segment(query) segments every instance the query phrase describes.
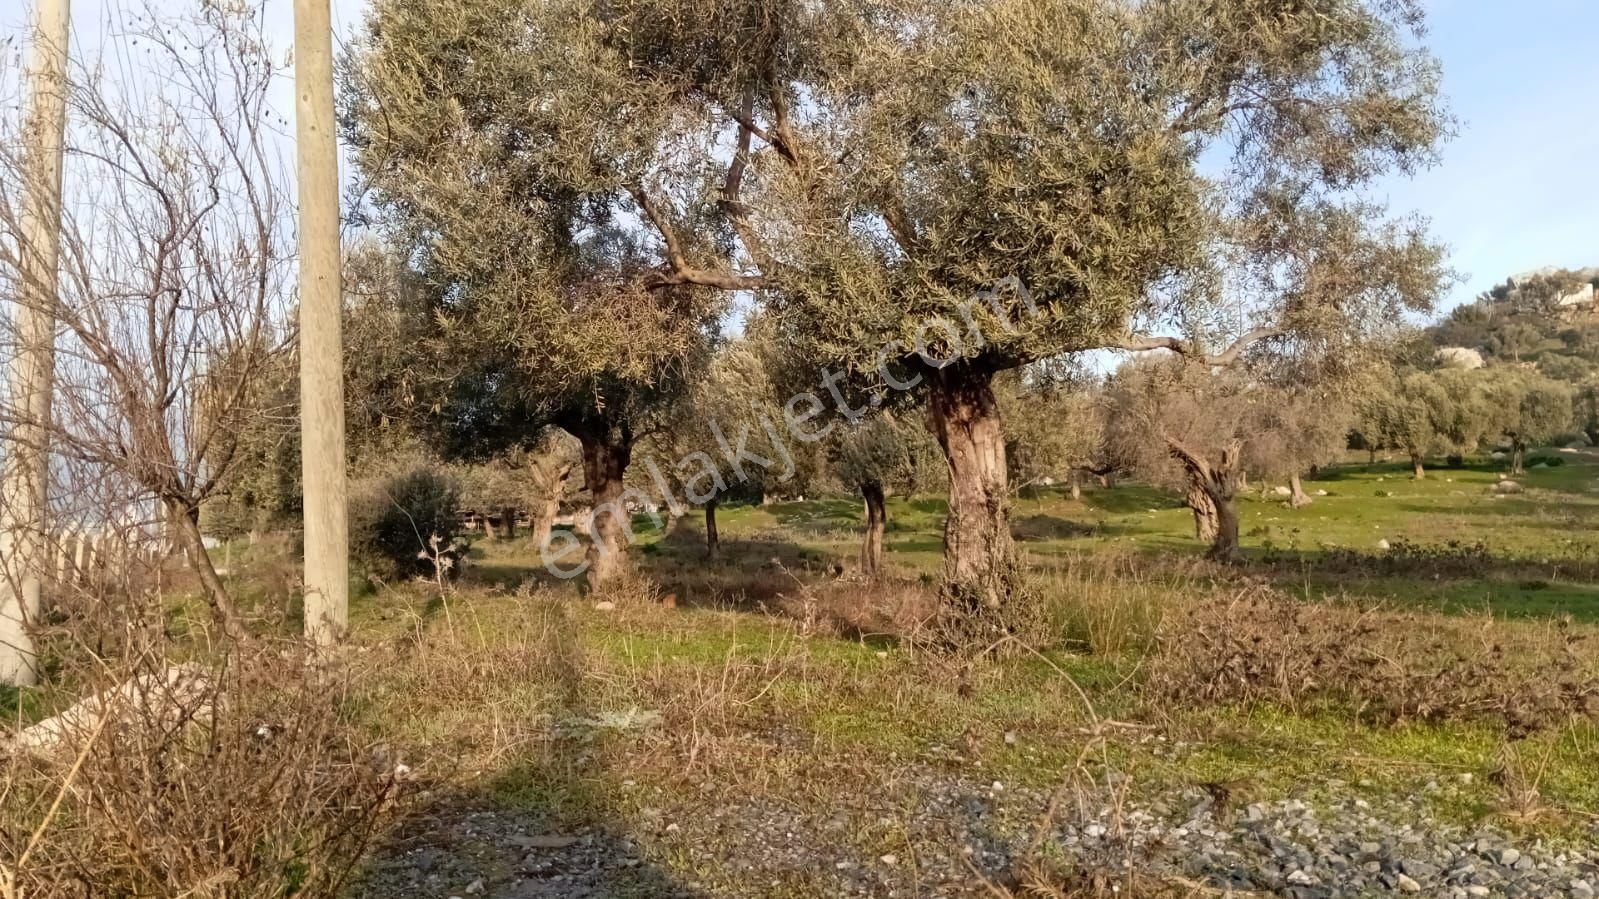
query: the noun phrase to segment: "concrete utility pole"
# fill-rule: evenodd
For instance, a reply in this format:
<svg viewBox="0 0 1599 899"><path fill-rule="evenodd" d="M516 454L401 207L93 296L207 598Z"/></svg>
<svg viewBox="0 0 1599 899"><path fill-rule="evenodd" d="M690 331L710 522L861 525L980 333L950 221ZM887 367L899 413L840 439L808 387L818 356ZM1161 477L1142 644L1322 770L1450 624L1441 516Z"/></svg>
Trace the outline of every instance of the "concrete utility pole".
<svg viewBox="0 0 1599 899"><path fill-rule="evenodd" d="M20 284L14 311L19 343L8 370L11 401L18 418L5 448L4 470L0 477L0 551L5 569L0 591L0 681L21 687L37 682L36 656L29 629L39 613L42 587L49 564L47 521L50 428L54 359L55 304L58 297L62 179L70 12L68 0L38 0L26 75L31 105L25 125L25 197L20 222Z"/></svg>
<svg viewBox="0 0 1599 899"><path fill-rule="evenodd" d="M330 0L295 0L295 64L299 190L301 419L304 511L306 636L325 646L339 639L347 625L348 583L348 541L341 315L342 290L339 204L340 194L334 108Z"/></svg>

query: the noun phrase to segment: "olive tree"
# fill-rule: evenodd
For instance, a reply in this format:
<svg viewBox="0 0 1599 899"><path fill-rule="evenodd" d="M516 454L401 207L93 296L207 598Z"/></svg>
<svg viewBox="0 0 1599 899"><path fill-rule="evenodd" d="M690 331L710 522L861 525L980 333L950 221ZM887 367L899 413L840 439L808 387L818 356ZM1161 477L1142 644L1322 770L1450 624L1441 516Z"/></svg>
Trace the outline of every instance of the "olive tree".
<svg viewBox="0 0 1599 899"><path fill-rule="evenodd" d="M1239 516L1235 501L1250 475L1288 479L1291 506L1310 504L1301 482L1302 473L1332 458L1347 435L1349 418L1345 398L1328 387L1318 388L1294 379L1281 369L1232 367L1215 370L1189 360L1154 358L1137 359L1124 364L1107 382L1101 400L1106 417L1105 456L1151 482L1181 491L1194 517L1196 537L1210 544L1209 557L1227 563L1239 558Z"/></svg>
<svg viewBox="0 0 1599 899"><path fill-rule="evenodd" d="M1357 404L1361 434L1370 445L1402 452L1410 459L1416 480L1426 478L1426 458L1439 454L1474 450L1493 432L1493 413L1483 390L1483 379L1475 372L1456 369L1440 369L1431 371L1402 370L1364 392Z"/></svg>
<svg viewBox="0 0 1599 899"><path fill-rule="evenodd" d="M945 530L945 596L958 616L998 615L1021 586L1009 527L1009 471L995 377L1043 358L1098 349L1165 350L1224 366L1260 343L1338 351L1342 333L1426 304L1434 287L1422 271L1437 257L1414 223L1394 223L1359 195L1375 175L1424 163L1447 126L1436 102L1436 66L1408 38L1422 16L1416 2L1155 2L988 0L969 4L782 4L774 26L809 66L775 67L751 91L720 103L755 135L750 215L762 243L744 249L763 273L764 298L801 354L857 372L881 372L885 391L902 388L924 394L949 471L950 511ZM1386 290L1340 290L1333 281L1353 268L1326 264L1347 250L1390 280ZM1275 282L1241 300L1227 290L1244 279L1211 277L1221 267ZM1218 306L1246 310L1240 317L1213 314Z"/></svg>
<svg viewBox="0 0 1599 899"><path fill-rule="evenodd" d="M1305 474L1333 461L1344 446L1354 418L1348 399L1329 390L1306 389L1274 389L1264 401L1256 405L1246 450L1248 468L1265 476L1285 479L1288 483L1290 505L1297 508L1311 505L1314 500L1304 489L1303 478Z"/></svg>
<svg viewBox="0 0 1599 899"><path fill-rule="evenodd" d="M996 381L995 392L1005 424L1007 462L1013 493L1047 482L1069 483L1073 498L1080 498L1084 474L1109 475L1115 468L1104 460L1103 406L1091 383L1082 380L1079 373L1071 373L1063 379L1051 372L1036 371L1011 373Z"/></svg>
<svg viewBox="0 0 1599 899"><path fill-rule="evenodd" d="M1574 392L1571 387L1533 372L1516 369L1493 368L1482 370L1484 401L1491 424L1487 426L1509 441L1511 449L1510 474L1521 474L1524 469L1526 450L1530 444L1546 441L1570 429L1575 418Z"/></svg>
<svg viewBox="0 0 1599 899"><path fill-rule="evenodd" d="M1238 516L1234 502L1246 476L1243 449L1249 431L1248 412L1254 397L1246 379L1233 369L1216 376L1184 360L1145 358L1126 362L1108 381L1101 398L1106 410L1105 453L1119 464L1152 483L1181 491L1194 517L1196 538L1211 544L1210 555L1219 561L1231 561L1238 553Z"/></svg>
<svg viewBox="0 0 1599 899"><path fill-rule="evenodd" d="M390 234L412 260L431 306L431 340L442 374L423 383L443 435L486 452L527 444L553 424L572 434L582 445L584 479L595 505L586 569L591 586L619 569L625 553L625 479L636 442L651 411L674 400L701 365L727 290L750 286L725 266L728 211L736 206L741 164L737 153L713 172L720 132L648 58L661 33L606 27L628 11L541 0L380 0L372 5L365 33L347 66L344 121L360 169Z"/></svg>
<svg viewBox="0 0 1599 899"><path fill-rule="evenodd" d="M863 530L859 562L861 573L868 578L876 578L882 572L884 548L883 544L888 518L887 497L894 493L911 494L928 481L929 441L926 426L912 415L902 417L885 411L857 423L843 423L830 441L834 472L842 483L858 490L863 502Z"/></svg>
<svg viewBox="0 0 1599 899"><path fill-rule="evenodd" d="M735 498L764 501L780 494L801 494L820 477L822 440L798 440L779 424L783 419L782 387L775 378L777 352L756 333L717 347L702 378L674 404L662 408L641 448L642 470L634 478L645 492L660 497L674 524L688 505L703 511L708 556L715 558L721 550L716 513L724 501Z"/></svg>
<svg viewBox="0 0 1599 899"><path fill-rule="evenodd" d="M1590 381L1577 387L1574 402L1576 421L1590 444L1599 444L1599 382Z"/></svg>
<svg viewBox="0 0 1599 899"><path fill-rule="evenodd" d="M636 0L632 1L380 2L350 78L357 153L384 203L449 287L445 295L491 325L481 358L508 357L525 378L484 378L484 390L515 389L530 417L557 417L583 441L600 487L625 470L638 402L668 395L677 369L660 363L686 354L723 291L756 290L790 348L822 367L823 390L840 399L839 379L880 373L879 394L911 391L925 398L950 476L944 590L955 619L999 617L1021 583L1008 526L1009 477L994 378L1035 361L1099 348L1160 349L1224 364L1261 341L1336 349L1340 332L1421 304L1425 277L1394 278L1393 291L1337 290L1295 235L1334 222L1341 249L1386 275L1431 252L1415 225L1390 223L1360 192L1376 175L1426 162L1447 124L1436 103L1436 66L1410 39L1422 20L1416 0L1256 1L982 0L958 5L924 0ZM1239 267L1279 282L1251 297L1246 317L1214 316L1218 233L1247 258Z"/></svg>

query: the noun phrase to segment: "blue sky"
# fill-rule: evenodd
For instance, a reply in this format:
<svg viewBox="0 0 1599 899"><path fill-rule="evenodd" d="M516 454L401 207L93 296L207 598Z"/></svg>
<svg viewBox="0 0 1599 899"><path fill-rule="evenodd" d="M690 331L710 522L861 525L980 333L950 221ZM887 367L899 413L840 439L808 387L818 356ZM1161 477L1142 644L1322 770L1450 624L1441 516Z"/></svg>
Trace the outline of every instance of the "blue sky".
<svg viewBox="0 0 1599 899"><path fill-rule="evenodd" d="M1411 179L1389 179L1379 186L1396 212L1418 211L1432 219L1434 233L1451 248L1452 264L1464 277L1442 304L1444 308L1467 300L1510 275L1547 265L1582 266L1599 264L1599 99L1599 56L1592 42L1599 33L1599 0L1428 0L1430 27L1428 43L1443 62L1445 94L1460 123L1460 134L1443 148L1442 164ZM107 10L130 0L74 0L75 29L79 43L98 45ZM267 16L274 44L286 48L292 40L291 0L267 0ZM352 35L361 21L366 0L332 0L335 25L343 38ZM23 0L0 0L0 29L13 34L24 22ZM285 84L279 107L292 118L292 94Z"/></svg>
<svg viewBox="0 0 1599 899"><path fill-rule="evenodd" d="M1383 186L1395 210L1416 210L1432 218L1435 234L1451 247L1453 265L1466 277L1443 305L1466 301L1510 275L1547 265L1578 267L1599 264L1599 59L1592 42L1599 33L1599 0L1431 0L1429 44L1444 65L1444 89L1460 125L1460 135L1443 148L1443 164L1410 180L1391 179Z"/></svg>

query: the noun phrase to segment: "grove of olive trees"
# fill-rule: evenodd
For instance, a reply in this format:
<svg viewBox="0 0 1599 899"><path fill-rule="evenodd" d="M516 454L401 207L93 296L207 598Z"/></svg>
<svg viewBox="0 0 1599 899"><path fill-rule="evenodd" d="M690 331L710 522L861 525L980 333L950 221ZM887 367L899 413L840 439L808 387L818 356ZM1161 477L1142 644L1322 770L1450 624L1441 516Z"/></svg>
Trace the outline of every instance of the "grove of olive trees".
<svg viewBox="0 0 1599 899"><path fill-rule="evenodd" d="M614 502L637 434L638 407L669 398L693 369L694 348L730 291L754 291L786 340L804 355L925 394L950 473L945 582L956 614L996 618L1021 587L1007 526L1009 476L993 378L1039 359L1097 349L1165 349L1224 365L1262 341L1334 359L1373 322L1426 306L1436 282L1436 255L1415 223L1388 221L1360 189L1381 172L1425 164L1446 129L1431 61L1409 43L1410 4L1343 4L1330 11L1180 2L1147 4L991 2L967 6L665 0L614 7L530 0L518 3L376 4L368 37L352 57L347 129L396 238L411 245L436 284L445 317L497 367L479 382L505 394L507 414L562 425L586 443L586 469L598 503ZM604 524L593 577L621 552ZM1231 160L1222 169L1197 164L1201 156Z"/></svg>
<svg viewBox="0 0 1599 899"><path fill-rule="evenodd" d="M335 899L564 896L768 896L1567 895L1592 899L1598 664L1583 648L1599 637L1599 268L1536 268L1489 287L1480 274L1572 254L1528 183L1577 180L1558 140L1519 167L1444 102L1442 65L1460 60L1462 22L1511 33L1535 23L1541 63L1461 80L1473 115L1506 94L1543 96L1599 13L1380 0L114 0L72 20L65 0L33 0L22 43L0 48L0 698L0 899L73 895ZM1488 177L1507 183L1426 217L1392 200ZM1515 215L1517 234L1484 242L1479 229ZM1399 183L1435 166L1449 170L1408 194Z"/></svg>

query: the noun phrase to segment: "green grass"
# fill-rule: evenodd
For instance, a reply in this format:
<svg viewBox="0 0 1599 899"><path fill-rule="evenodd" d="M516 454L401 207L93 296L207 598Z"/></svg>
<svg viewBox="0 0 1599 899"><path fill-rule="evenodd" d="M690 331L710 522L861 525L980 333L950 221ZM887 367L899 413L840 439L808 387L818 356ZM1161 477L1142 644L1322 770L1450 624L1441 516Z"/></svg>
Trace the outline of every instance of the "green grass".
<svg viewBox="0 0 1599 899"><path fill-rule="evenodd" d="M1422 481L1412 479L1408 464L1343 465L1305 482L1308 492L1327 491L1307 508L1293 509L1272 492L1250 491L1239 499L1245 555L1277 585L1313 598L1348 598L1457 612L1490 611L1498 615L1542 618L1559 615L1599 622L1599 456L1543 453L1564 461L1559 467L1533 469L1518 479L1529 491L1522 496L1496 497L1490 491L1500 476L1497 463L1478 459L1461 469L1435 468ZM823 498L804 502L723 508L719 517L725 556L718 564L702 560L700 518L692 515L680 523L681 533L666 537L641 518L636 524L638 555L645 569L671 590L694 594L707 585L734 585L726 599L736 599L738 577L776 560L800 574L854 561L861 504L850 498ZM1013 529L1025 558L1034 568L1048 568L1073 557L1110 551L1155 559L1198 557L1204 548L1194 537L1190 514L1176 495L1134 483L1089 490L1076 502L1063 489L1030 490L1013 503ZM885 542L892 571L904 577L934 576L941 565L944 500L930 497L891 497ZM479 543L473 554L473 579L509 589L527 581L547 579L523 541ZM1383 542L1449 552L1454 564L1384 565ZM745 598L762 599L760 584L749 586Z"/></svg>
<svg viewBox="0 0 1599 899"><path fill-rule="evenodd" d="M1295 797L1331 805L1361 799L1376 808L1414 796L1434 820L1469 828L1485 822L1557 841L1591 839L1592 814L1599 809L1599 727L1587 722L1513 740L1502 723L1478 719L1384 725L1350 708L1251 706L1155 707L1142 691L1167 609L1261 579L1317 602L1371 601L1451 615L1487 610L1504 619L1572 617L1578 637L1599 643L1599 511L1599 464L1586 455L1527 473L1523 497L1491 497L1498 473L1488 464L1438 471L1417 482L1400 465L1340 465L1305 485L1328 493L1303 510L1257 492L1240 499L1247 565L1227 570L1202 564L1187 509L1170 493L1134 484L1087 491L1080 502L1053 488L1019 497L1012 508L1016 535L1058 636L1054 647L963 664L804 611L814 604L870 609L902 593L929 592L941 562L942 499L893 498L887 542L894 581L880 589L836 577L855 555L860 505L849 497L723 509L723 557L707 562L697 516L670 535L637 521L634 560L658 590L678 596L676 611L641 602L603 611L572 582L557 582L543 570L526 538L477 542L457 590L443 599L427 583L377 586L352 602L357 691L344 700L346 713L379 740L401 748L439 789L436 798L533 812L556 830L597 826L635 834L651 860L676 875L737 889L754 884L752 872L691 851L712 840L718 813L755 797L819 822L851 813L840 851L869 859L909 851L884 786L942 779L1003 786L1023 840L1041 809L1024 795L1047 795L1072 776L1126 773L1135 802L1183 811L1184 792L1224 783L1239 803ZM826 876L772 870L759 875L773 895L826 895ZM0 708L28 719L56 702L42 690L0 695ZM1536 776L1541 815L1523 818L1506 783ZM611 728L596 723L639 710L659 714L659 724ZM273 590L242 575L241 594L266 605ZM682 821L679 838L664 838L647 823ZM1520 633L1549 627L1511 619L1491 625ZM257 561L241 551L234 560L242 573Z"/></svg>
<svg viewBox="0 0 1599 899"><path fill-rule="evenodd" d="M1227 783L1240 802L1287 797L1330 803L1416 798L1433 819L1467 828L1485 822L1555 840L1585 840L1598 800L1599 729L1590 723L1513 740L1493 721L1379 724L1338 708L1216 707L1151 709L1139 692L1161 605L1261 577L1312 600L1374 602L1447 614L1489 611L1501 618L1598 620L1599 467L1590 456L1567 457L1564 465L1527 472L1525 495L1500 499L1490 493L1500 474L1486 461L1416 480L1400 464L1342 465L1305 484L1326 494L1305 509L1292 509L1273 493L1240 498L1247 565L1239 571L1203 566L1187 509L1170 493L1134 484L1089 490L1079 502L1052 488L1017 498L1012 522L1039 589L1054 599L1066 649L1102 648L1096 627L1117 631L1103 653L1064 651L992 660L965 674L893 644L806 631L783 604L832 583L832 566L852 562L861 510L849 497L723 509L723 558L705 561L697 517L669 536L641 527L640 569L685 606L670 614L648 608L605 613L570 605L562 640L576 659L570 690L547 689L525 710L660 708L665 722L657 732L595 736L575 757L561 757L560 742L512 751L480 787L491 801L545 808L560 817L626 823L664 808L687 821L753 792L824 817L841 797L919 769L1048 793L1083 759L1130 774L1137 801L1159 804L1203 784ZM551 584L540 574L525 543L499 541L477 546L453 625L494 646L527 626L514 610L576 594L574 584ZM891 500L888 542L892 571L903 580L929 582L940 566L943 500L899 497ZM398 741L446 742L468 725L452 703L438 710L411 709ZM656 857L714 881L740 877L662 844ZM1506 783L1535 776L1540 814L1523 818ZM1126 609L1096 621L1084 599L1109 592L1125 598ZM861 854L876 854L897 838L873 826L857 834ZM393 626L370 611L395 595L363 599L362 627ZM423 626L425 640L451 626L434 609ZM1101 744L1089 735L1095 719L1116 721ZM542 599L513 595L511 587L544 583ZM1117 575L1095 575L1094 563L1115 559Z"/></svg>

